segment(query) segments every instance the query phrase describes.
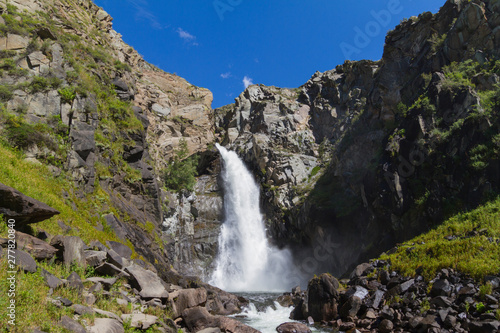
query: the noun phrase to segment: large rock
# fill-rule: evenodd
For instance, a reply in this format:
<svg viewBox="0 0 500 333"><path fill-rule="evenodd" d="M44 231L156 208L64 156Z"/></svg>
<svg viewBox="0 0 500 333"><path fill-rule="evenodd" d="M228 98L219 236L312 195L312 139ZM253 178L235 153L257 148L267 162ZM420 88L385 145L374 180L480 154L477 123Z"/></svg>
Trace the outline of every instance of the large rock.
<svg viewBox="0 0 500 333"><path fill-rule="evenodd" d="M293 322L289 322L279 325L275 330L279 333L311 333L311 331L307 325L301 323Z"/></svg>
<svg viewBox="0 0 500 333"><path fill-rule="evenodd" d="M64 284L63 281L58 278L49 272L44 269L42 269L41 274L45 281L45 282L49 288L54 289L55 289L63 285Z"/></svg>
<svg viewBox="0 0 500 333"><path fill-rule="evenodd" d="M124 269L131 277L131 284L139 290L141 298L148 299L158 298L161 299L167 299L169 296L164 284L158 275L135 264L134 264Z"/></svg>
<svg viewBox="0 0 500 333"><path fill-rule="evenodd" d="M191 288L185 289L177 290L169 294L170 302L174 318L180 317L183 311L188 308L205 305L207 298L207 290L204 288Z"/></svg>
<svg viewBox="0 0 500 333"><path fill-rule="evenodd" d="M5 219L14 219L17 227L23 224L36 223L48 219L55 215L61 213L46 204L25 195L15 189L0 183L0 214L3 214Z"/></svg>
<svg viewBox="0 0 500 333"><path fill-rule="evenodd" d="M31 256L37 260L51 259L57 251L57 249L45 242L37 238L27 234L17 231L16 236L17 248L24 251L28 252ZM4 240L0 238L0 243L3 244Z"/></svg>
<svg viewBox="0 0 500 333"><path fill-rule="evenodd" d="M84 250L86 247L85 243L79 237L75 236L65 236L57 235L51 240L50 244L58 250L57 254L57 258L63 262L64 264L68 266L75 263L84 267L86 266L86 263Z"/></svg>
<svg viewBox="0 0 500 333"><path fill-rule="evenodd" d="M208 328L220 328L223 332L232 333L259 333L259 331L234 319L226 317L214 316L209 313L205 307L195 307L187 309L182 312L182 318L187 327L190 331L195 332Z"/></svg>
<svg viewBox="0 0 500 333"><path fill-rule="evenodd" d="M316 321L329 321L333 319L337 316L337 302L336 298L338 295L339 281L329 274L325 273L310 280L308 286L308 311L310 316Z"/></svg>
<svg viewBox="0 0 500 333"><path fill-rule="evenodd" d="M150 328L151 326L155 324L158 319L158 317L151 315L144 314L140 313L142 314L123 314L121 317L124 322L126 322L130 321L130 326L134 328L137 328L142 330L146 330Z"/></svg>
<svg viewBox="0 0 500 333"><path fill-rule="evenodd" d="M90 333L124 333L125 331L122 324L117 320L116 319L104 318L96 318L94 321L94 325L90 327Z"/></svg>
<svg viewBox="0 0 500 333"><path fill-rule="evenodd" d="M67 330L74 333L86 333L86 331L82 325L81 325L76 321L72 319L67 316L63 316L59 324L61 326Z"/></svg>
<svg viewBox="0 0 500 333"><path fill-rule="evenodd" d="M21 250L17 249L15 250L14 251L15 261L16 265L20 267L26 272L35 273L37 270L37 265L34 259L27 253Z"/></svg>
<svg viewBox="0 0 500 333"><path fill-rule="evenodd" d="M132 251L128 246L118 242L112 241L106 241L107 244L110 249L114 250L117 254L126 259L130 259L133 252Z"/></svg>

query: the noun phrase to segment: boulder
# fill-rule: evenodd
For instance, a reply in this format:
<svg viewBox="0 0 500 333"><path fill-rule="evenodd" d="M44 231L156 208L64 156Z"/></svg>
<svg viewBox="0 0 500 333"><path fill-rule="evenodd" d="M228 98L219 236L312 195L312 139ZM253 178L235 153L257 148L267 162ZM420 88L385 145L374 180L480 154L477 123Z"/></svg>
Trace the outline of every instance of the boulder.
<svg viewBox="0 0 500 333"><path fill-rule="evenodd" d="M383 333L388 333L392 332L394 327L393 323L389 320L387 319L383 319L385 320L382 320L379 326L379 331Z"/></svg>
<svg viewBox="0 0 500 333"><path fill-rule="evenodd" d="M80 277L76 272L73 272L68 276L67 281L67 286L70 288L76 289L81 294L84 288L83 283Z"/></svg>
<svg viewBox="0 0 500 333"><path fill-rule="evenodd" d="M337 302L336 298L338 294L339 281L329 274L325 273L310 280L308 286L308 314L316 321L329 321L337 316Z"/></svg>
<svg viewBox="0 0 500 333"><path fill-rule="evenodd" d="M496 320L490 320L488 321L471 321L468 326L471 333L490 333L499 332L500 326L500 321Z"/></svg>
<svg viewBox="0 0 500 333"><path fill-rule="evenodd" d="M158 318L158 317L151 315L144 314L140 313L141 314L123 314L121 317L124 322L130 321L130 325L131 327L143 330L147 330L148 329L157 322Z"/></svg>
<svg viewBox="0 0 500 333"><path fill-rule="evenodd" d="M75 263L84 267L86 266L86 262L85 257L84 250L86 247L85 243L82 241L80 237L74 236L65 236L57 235L51 240L50 244L58 250L56 255L58 259L62 261L66 266L70 266L71 264Z"/></svg>
<svg viewBox="0 0 500 333"><path fill-rule="evenodd" d="M103 264L105 261L107 256L107 252L103 251L99 251L87 250L84 253L87 266L96 267Z"/></svg>
<svg viewBox="0 0 500 333"><path fill-rule="evenodd" d="M112 241L107 241L106 243L110 249L114 250L118 255L126 259L130 259L133 252L132 251L128 246L118 242Z"/></svg>
<svg viewBox="0 0 500 333"><path fill-rule="evenodd" d="M96 272L102 275L109 276L114 276L119 277L124 276L128 278L129 274L114 265L107 262L104 262L103 264L95 268Z"/></svg>
<svg viewBox="0 0 500 333"><path fill-rule="evenodd" d="M18 227L24 224L35 223L48 219L55 215L61 213L46 204L25 195L15 189L0 183L0 214L2 214L6 220L10 219L14 219L17 227Z"/></svg>
<svg viewBox="0 0 500 333"><path fill-rule="evenodd" d="M16 236L17 248L23 250L27 252L36 259L39 260L50 259L54 256L57 251L57 249L45 242L37 238L27 234L17 231Z"/></svg>
<svg viewBox="0 0 500 333"><path fill-rule="evenodd" d="M261 332L257 330L247 325L246 325L235 319L227 317L217 317L216 321L217 325L223 332L232 333L259 333Z"/></svg>
<svg viewBox="0 0 500 333"><path fill-rule="evenodd" d="M67 316L63 316L60 321L59 325L64 328L71 332L76 333L86 333L86 331L82 325L81 325L76 321L72 319Z"/></svg>
<svg viewBox="0 0 500 333"><path fill-rule="evenodd" d="M73 311L74 309L75 314L81 315L88 314L93 314L94 312L95 311L91 308L83 305L77 304L73 304L72 307Z"/></svg>
<svg viewBox="0 0 500 333"><path fill-rule="evenodd" d="M113 284L116 283L117 279L115 278L108 278L95 277L91 277L86 279L86 281L88 281L98 284L96 283L101 283L104 287L104 289L109 291Z"/></svg>
<svg viewBox="0 0 500 333"><path fill-rule="evenodd" d="M118 320L107 318L96 318L94 321L94 325L90 327L90 333L125 333L123 326Z"/></svg>
<svg viewBox="0 0 500 333"><path fill-rule="evenodd" d="M21 250L17 249L15 251L14 249L15 263L16 265L21 268L26 272L35 273L37 270L37 265L34 259L27 253Z"/></svg>
<svg viewBox="0 0 500 333"><path fill-rule="evenodd" d="M279 333L311 333L311 331L308 327L307 325L301 323L293 322L289 322L279 325L275 330Z"/></svg>
<svg viewBox="0 0 500 333"><path fill-rule="evenodd" d="M185 309L182 313L182 318L189 331L196 332L200 330L204 329L208 327L217 327L215 317L208 312L206 308L202 307L196 307L192 308Z"/></svg>
<svg viewBox="0 0 500 333"><path fill-rule="evenodd" d="M166 299L170 296L165 288L163 281L158 276L158 275L135 264L134 264L124 269L131 277L130 281L133 286L140 291L141 298L149 300L153 298Z"/></svg>
<svg viewBox="0 0 500 333"><path fill-rule="evenodd" d="M169 298L174 318L180 317L183 311L188 308L205 305L207 298L207 290L204 288L191 288L185 289L177 290L169 294Z"/></svg>
<svg viewBox="0 0 500 333"><path fill-rule="evenodd" d="M356 296L352 296L347 299L347 300L342 306L340 309L339 313L341 317L341 318L354 317L355 317L360 309L362 304L362 300L358 297Z"/></svg>
<svg viewBox="0 0 500 333"><path fill-rule="evenodd" d="M63 281L58 278L49 272L44 269L42 269L41 274L45 281L45 282L49 288L54 289L55 289L64 284Z"/></svg>
<svg viewBox="0 0 500 333"><path fill-rule="evenodd" d="M126 260L119 255L112 249L111 249L107 251L107 261L112 264L121 269L125 267L126 265Z"/></svg>

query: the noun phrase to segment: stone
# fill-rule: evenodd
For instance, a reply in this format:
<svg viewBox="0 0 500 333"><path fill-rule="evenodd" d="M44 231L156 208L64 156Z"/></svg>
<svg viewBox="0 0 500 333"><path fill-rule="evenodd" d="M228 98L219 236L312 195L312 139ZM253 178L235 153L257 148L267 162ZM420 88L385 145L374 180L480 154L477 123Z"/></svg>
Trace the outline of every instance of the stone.
<svg viewBox="0 0 500 333"><path fill-rule="evenodd" d="M79 315L92 314L94 313L94 310L92 308L82 305L78 304L74 304L71 306L75 313Z"/></svg>
<svg viewBox="0 0 500 333"><path fill-rule="evenodd" d="M113 250L120 256L126 259L131 259L132 251L128 246L118 242L112 241L108 241L106 242L109 248Z"/></svg>
<svg viewBox="0 0 500 333"><path fill-rule="evenodd" d="M107 247L101 243L101 242L97 240L94 240L89 243L89 248L93 250L105 252L107 251Z"/></svg>
<svg viewBox="0 0 500 333"><path fill-rule="evenodd" d="M155 113L159 114L166 117L166 116L170 115L171 111L171 108L167 106L163 106L157 103L154 103L151 107L151 111Z"/></svg>
<svg viewBox="0 0 500 333"><path fill-rule="evenodd" d="M114 319L121 323L122 321L122 319L116 314L112 312L106 311L96 308L92 308L93 311L98 314L105 317L109 318Z"/></svg>
<svg viewBox="0 0 500 333"><path fill-rule="evenodd" d="M449 280L443 279L439 279L434 282L430 292L431 296L435 297L438 296L450 296L450 295L452 291L452 287L448 281Z"/></svg>
<svg viewBox="0 0 500 333"><path fill-rule="evenodd" d="M109 276L114 276L119 277L124 276L129 277L129 274L124 271L120 269L114 265L107 262L104 262L103 264L95 268L96 272L102 275Z"/></svg>
<svg viewBox="0 0 500 333"><path fill-rule="evenodd" d="M0 42L0 50L4 49L7 50L19 50L24 49L29 45L30 39L27 37L9 33L8 35L7 33L7 39L5 48L2 47Z"/></svg>
<svg viewBox="0 0 500 333"><path fill-rule="evenodd" d="M366 275L373 270L373 266L369 263L363 263L359 265L352 271L352 272L349 277L351 279L358 278Z"/></svg>
<svg viewBox="0 0 500 333"><path fill-rule="evenodd" d="M186 289L177 290L169 294L169 298L174 318L180 317L182 313L185 309L195 307L200 305L204 305L207 300L207 290L204 288L190 288Z"/></svg>
<svg viewBox="0 0 500 333"><path fill-rule="evenodd" d="M59 323L60 326L70 331L70 332L79 333L86 333L86 331L82 325L81 325L76 321L72 319L67 316L62 316L61 320Z"/></svg>
<svg viewBox="0 0 500 333"><path fill-rule="evenodd" d="M103 264L105 261L107 256L107 252L103 251L99 251L88 250L84 251L85 259L87 265L92 267L96 267Z"/></svg>
<svg viewBox="0 0 500 333"><path fill-rule="evenodd" d="M72 130L70 135L73 143L73 149L79 156L85 162L90 154L90 153L94 152L96 147L95 145L94 132L93 130Z"/></svg>
<svg viewBox="0 0 500 333"><path fill-rule="evenodd" d="M80 294L83 291L83 287L84 289L83 283L80 277L76 272L72 272L68 277L66 280L67 280L67 285L70 289L71 288L78 290Z"/></svg>
<svg viewBox="0 0 500 333"><path fill-rule="evenodd" d="M109 278L93 277L89 277L91 278L87 278L86 281L89 281L97 284L98 283L102 284L104 287L104 289L109 291L114 284L116 283L117 279L115 278Z"/></svg>
<svg viewBox="0 0 500 333"><path fill-rule="evenodd" d="M69 306L73 305L73 302L72 301L66 298L62 297L58 297L57 300L61 302L62 305L66 307L71 307Z"/></svg>
<svg viewBox="0 0 500 333"><path fill-rule="evenodd" d="M94 325L90 327L90 333L125 333L125 331L122 324L117 320L108 318L95 318L94 321Z"/></svg>
<svg viewBox="0 0 500 333"><path fill-rule="evenodd" d="M197 333L221 333L221 330L218 328L208 328L201 330L197 331Z"/></svg>
<svg viewBox="0 0 500 333"><path fill-rule="evenodd" d="M39 260L51 259L58 250L51 246L47 243L37 238L19 231L16 231L16 238L17 248L21 250L25 251L31 255L34 259ZM6 246L8 239L0 239L0 245Z"/></svg>
<svg viewBox="0 0 500 333"><path fill-rule="evenodd" d="M489 321L471 321L468 325L469 331L472 333L492 333L497 332L500 328L500 321L496 320L493 320Z"/></svg>
<svg viewBox="0 0 500 333"><path fill-rule="evenodd" d="M84 300L86 304L91 306L91 305L95 304L96 300L97 300L94 294L89 292L84 292L83 297Z"/></svg>
<svg viewBox="0 0 500 333"><path fill-rule="evenodd" d="M208 311L205 307L196 307L192 308L185 309L182 313L182 318L189 331L195 332L204 329L208 327L218 327L215 318Z"/></svg>
<svg viewBox="0 0 500 333"><path fill-rule="evenodd" d="M14 250L15 262L15 264L26 272L35 273L37 270L37 265L34 259L27 253L21 250L17 249Z"/></svg>
<svg viewBox="0 0 500 333"><path fill-rule="evenodd" d="M86 246L79 236L65 236L57 235L51 240L50 244L58 250L56 255L58 259L62 261L67 267L74 263L82 266L86 268L86 262L84 252Z"/></svg>
<svg viewBox="0 0 500 333"><path fill-rule="evenodd" d="M150 271L146 270L139 266L134 264L124 269L131 277L130 283L139 290L141 298L148 300L154 298L167 299L169 296L167 291L161 279L154 273Z"/></svg>
<svg viewBox="0 0 500 333"><path fill-rule="evenodd" d="M44 278L45 282L49 288L54 289L55 289L63 285L64 284L63 281L58 278L49 272L44 269L42 269L41 272L42 277Z"/></svg>
<svg viewBox="0 0 500 333"><path fill-rule="evenodd" d="M279 333L309 333L313 332L304 324L295 322L289 322L279 325L275 330Z"/></svg>
<svg viewBox="0 0 500 333"><path fill-rule="evenodd" d="M112 249L111 249L107 251L107 261L111 264L112 264L121 269L125 267L126 265L126 260L119 255Z"/></svg>
<svg viewBox="0 0 500 333"><path fill-rule="evenodd" d="M40 67L41 66L45 65L45 66L49 65L50 61L41 51L37 51L30 53L27 57L28 64L30 68Z"/></svg>
<svg viewBox="0 0 500 333"><path fill-rule="evenodd" d="M361 307L362 301L359 297L355 296L350 296L347 300L342 306L339 311L339 315L344 319L348 317L355 317L360 309Z"/></svg>
<svg viewBox="0 0 500 333"><path fill-rule="evenodd" d="M126 322L130 321L130 326L134 328L143 329L141 330L146 330L156 323L158 319L158 317L151 315L144 314L140 313L142 314L125 314L121 315L122 321Z"/></svg>
<svg viewBox="0 0 500 333"><path fill-rule="evenodd" d="M41 202L25 195L15 189L0 183L0 214L2 214L5 220L14 219L18 227L24 224L35 223L48 219L55 215L60 214L60 212Z"/></svg>
<svg viewBox="0 0 500 333"><path fill-rule="evenodd" d="M37 30L37 34L40 38L44 40L46 39L57 40L56 36L53 33L49 28L45 27L42 27Z"/></svg>
<svg viewBox="0 0 500 333"><path fill-rule="evenodd" d="M247 325L246 325L235 319L227 317L221 317L216 317L216 321L217 325L223 332L240 333L259 333L261 332L257 330Z"/></svg>
<svg viewBox="0 0 500 333"><path fill-rule="evenodd" d="M382 320L379 326L379 331L383 333L386 333L393 332L394 325L390 320L386 319Z"/></svg>
<svg viewBox="0 0 500 333"><path fill-rule="evenodd" d="M439 308L443 308L451 306L451 305L453 302L454 301L450 298L445 296L438 296L436 297L435 297L430 300L430 304L436 305Z"/></svg>
<svg viewBox="0 0 500 333"><path fill-rule="evenodd" d="M339 281L329 274L325 273L310 280L308 284L308 307L309 315L316 321L329 321L337 316L337 300L334 298L338 296Z"/></svg>
<svg viewBox="0 0 500 333"><path fill-rule="evenodd" d="M385 292L381 290L376 290L372 298L373 302L372 304L373 308L378 309L381 303L384 298L385 294Z"/></svg>

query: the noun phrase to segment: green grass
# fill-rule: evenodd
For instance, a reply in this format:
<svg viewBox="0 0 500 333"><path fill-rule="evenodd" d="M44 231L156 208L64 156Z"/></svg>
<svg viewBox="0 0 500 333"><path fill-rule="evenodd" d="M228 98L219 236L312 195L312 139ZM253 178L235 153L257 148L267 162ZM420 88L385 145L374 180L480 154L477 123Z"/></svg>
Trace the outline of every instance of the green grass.
<svg viewBox="0 0 500 333"><path fill-rule="evenodd" d="M396 252L390 255L382 255L380 259L391 260L392 268L407 276L414 276L417 268L422 268L424 278L431 280L439 269L446 268L451 268L467 274L478 280L489 274L498 274L500 270L500 246L497 242L500 238L500 197L470 212L457 214L438 227L409 241L399 245ZM455 236L455 239L447 240L447 236Z"/></svg>
<svg viewBox="0 0 500 333"><path fill-rule="evenodd" d="M31 226L36 229L42 229L53 235L62 234L62 231L56 222L60 219L73 228L78 228L78 236L88 244L91 240L98 240L105 244L106 240L120 241L113 232L98 231L93 227L97 222L106 223L93 214L117 213L109 202L109 195L99 187L84 199L78 199L73 193L73 188L64 176L54 177L45 165L31 163L24 160L23 154L9 147L4 142L0 142L0 182L17 189L26 195L45 203L61 212L61 214ZM67 201L63 196L63 191L70 193ZM75 203L76 209L70 203ZM108 209L102 208L108 206Z"/></svg>

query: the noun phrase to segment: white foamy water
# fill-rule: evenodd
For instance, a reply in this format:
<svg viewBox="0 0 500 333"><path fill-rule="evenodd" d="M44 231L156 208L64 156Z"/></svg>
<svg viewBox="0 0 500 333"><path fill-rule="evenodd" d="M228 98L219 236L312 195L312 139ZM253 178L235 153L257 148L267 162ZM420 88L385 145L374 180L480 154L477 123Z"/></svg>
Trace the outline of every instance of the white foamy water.
<svg viewBox="0 0 500 333"><path fill-rule="evenodd" d="M250 305L240 313L232 316L236 319L264 333L276 333L276 329L280 324L293 321L289 319L290 314L294 307L284 307L274 300L277 298L278 294L251 294L245 293L240 295L250 300ZM312 332L329 332L326 330L320 330L312 326L309 326Z"/></svg>
<svg viewBox="0 0 500 333"><path fill-rule="evenodd" d="M229 151L217 144L216 145L224 161L222 175L224 191L224 220L219 238L219 246L215 269L209 282L222 289L233 292L238 291L283 291L289 289L293 286L286 283L291 272L290 266L292 262L290 253L286 250L280 250L268 244L264 223L259 206L259 189L252 176L235 152Z"/></svg>

